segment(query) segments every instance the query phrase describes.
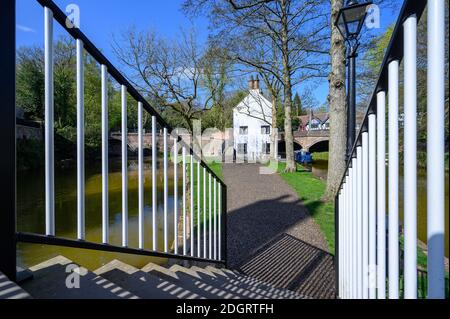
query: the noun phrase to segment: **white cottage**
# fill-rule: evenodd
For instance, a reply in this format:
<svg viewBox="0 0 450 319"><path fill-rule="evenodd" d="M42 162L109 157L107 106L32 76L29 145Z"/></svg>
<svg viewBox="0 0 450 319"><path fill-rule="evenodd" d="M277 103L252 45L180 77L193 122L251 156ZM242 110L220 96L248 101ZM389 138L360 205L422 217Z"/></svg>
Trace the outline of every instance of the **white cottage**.
<svg viewBox="0 0 450 319"><path fill-rule="evenodd" d="M249 94L234 108L233 113L234 150L237 158L245 158L252 161L268 158L270 154L272 126L272 103L267 100L260 89L258 77L255 81L252 76L249 82Z"/></svg>

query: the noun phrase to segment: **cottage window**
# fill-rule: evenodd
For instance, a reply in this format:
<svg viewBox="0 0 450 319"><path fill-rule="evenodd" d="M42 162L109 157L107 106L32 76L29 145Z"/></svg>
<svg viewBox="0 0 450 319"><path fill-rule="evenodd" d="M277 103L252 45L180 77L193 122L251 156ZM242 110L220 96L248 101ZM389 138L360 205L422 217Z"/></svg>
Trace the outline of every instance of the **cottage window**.
<svg viewBox="0 0 450 319"><path fill-rule="evenodd" d="M239 130L239 134L242 135L247 135L248 133L248 126L240 126Z"/></svg>
<svg viewBox="0 0 450 319"><path fill-rule="evenodd" d="M265 134L266 135L270 134L270 126L266 125L262 126L261 127L261 134Z"/></svg>

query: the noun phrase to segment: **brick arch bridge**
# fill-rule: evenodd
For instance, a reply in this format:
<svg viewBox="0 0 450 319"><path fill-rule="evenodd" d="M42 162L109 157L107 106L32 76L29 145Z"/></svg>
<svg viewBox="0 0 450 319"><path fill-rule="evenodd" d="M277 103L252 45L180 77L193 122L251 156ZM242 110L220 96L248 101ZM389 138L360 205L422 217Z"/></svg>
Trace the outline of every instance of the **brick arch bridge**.
<svg viewBox="0 0 450 319"><path fill-rule="evenodd" d="M329 147L328 148L329 136L329 130L315 130L313 131L298 131L294 132L294 142L302 149L308 151L328 151ZM284 143L284 136L280 133L279 143Z"/></svg>

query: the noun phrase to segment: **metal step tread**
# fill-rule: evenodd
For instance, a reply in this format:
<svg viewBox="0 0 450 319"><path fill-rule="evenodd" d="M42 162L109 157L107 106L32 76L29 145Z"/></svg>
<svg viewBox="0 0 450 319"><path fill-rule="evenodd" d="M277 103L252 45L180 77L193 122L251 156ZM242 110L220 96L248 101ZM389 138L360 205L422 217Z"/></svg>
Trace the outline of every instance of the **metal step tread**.
<svg viewBox="0 0 450 319"><path fill-rule="evenodd" d="M94 271L98 275L126 289L141 298L150 299L201 299L201 296L187 289L181 285L178 285L164 278L143 271L130 265L117 260L114 260Z"/></svg>
<svg viewBox="0 0 450 319"><path fill-rule="evenodd" d="M234 271L224 268L216 268L212 266L206 266L205 269L215 274L229 279L231 283L238 285L247 285L263 294L268 297L274 299L280 298L283 299L307 299L309 298L288 289L279 288L275 287L269 283L247 276L236 271ZM198 268L190 267L193 269L197 269Z"/></svg>
<svg viewBox="0 0 450 319"><path fill-rule="evenodd" d="M1 272L0 273L0 299L30 299L32 298L28 292L23 289L18 285L14 282L10 280Z"/></svg>
<svg viewBox="0 0 450 319"><path fill-rule="evenodd" d="M203 281L200 276L197 276L183 272L176 271L157 265L153 263L149 263L144 267L141 270L169 281L203 297L209 299L240 299L239 297L225 290L215 287L208 283Z"/></svg>
<svg viewBox="0 0 450 319"><path fill-rule="evenodd" d="M138 297L130 292L104 278L93 273L85 268L79 266L64 256L58 256L34 266L29 269L33 274L33 279L25 282L21 285L32 297L46 299L138 299Z"/></svg>
<svg viewBox="0 0 450 319"><path fill-rule="evenodd" d="M276 292L269 287L267 287L258 282L247 280L249 279L236 278L232 278L213 273L212 268L205 269L208 267L203 268L195 266L188 268L178 265L174 265L170 268L173 272L190 276L194 279L200 279L203 283L224 291L228 292L239 298L262 299L287 299L296 298L294 299L303 298L300 296L292 296L292 292L282 292L278 290Z"/></svg>

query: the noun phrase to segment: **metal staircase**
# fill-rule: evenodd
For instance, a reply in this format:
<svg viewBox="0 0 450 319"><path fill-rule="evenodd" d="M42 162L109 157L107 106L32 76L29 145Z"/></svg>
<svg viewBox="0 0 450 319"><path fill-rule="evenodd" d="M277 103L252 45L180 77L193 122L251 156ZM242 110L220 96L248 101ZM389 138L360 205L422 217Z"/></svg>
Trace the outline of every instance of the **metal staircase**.
<svg viewBox="0 0 450 319"><path fill-rule="evenodd" d="M306 297L286 289L277 288L272 285L232 270L210 266L193 266L189 268L176 264L170 267L166 267L151 263L139 269L115 259L92 272L84 268L80 267L64 256L58 256L30 268L29 271L33 274L32 278L22 283L18 286L10 281L0 281L0 299L7 298L66 299L306 299Z"/></svg>

